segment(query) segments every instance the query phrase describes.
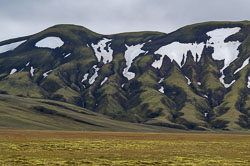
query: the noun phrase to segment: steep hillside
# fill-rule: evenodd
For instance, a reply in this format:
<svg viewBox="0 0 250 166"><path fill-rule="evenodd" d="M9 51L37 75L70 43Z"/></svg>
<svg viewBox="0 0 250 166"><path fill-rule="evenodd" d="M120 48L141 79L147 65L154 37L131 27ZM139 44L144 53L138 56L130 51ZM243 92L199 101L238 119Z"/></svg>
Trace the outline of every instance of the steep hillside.
<svg viewBox="0 0 250 166"><path fill-rule="evenodd" d="M182 129L207 130L215 129L236 130L248 130L250 126L250 67L249 63L250 55L250 22L210 22L190 25L168 34L157 32L148 32L126 33L110 35L101 35L79 26L71 25L58 25L54 26L34 35L0 42L0 88L1 98L18 96L24 99L45 100L52 100L72 104L110 117L116 120ZM55 108L56 112L61 108Z"/></svg>

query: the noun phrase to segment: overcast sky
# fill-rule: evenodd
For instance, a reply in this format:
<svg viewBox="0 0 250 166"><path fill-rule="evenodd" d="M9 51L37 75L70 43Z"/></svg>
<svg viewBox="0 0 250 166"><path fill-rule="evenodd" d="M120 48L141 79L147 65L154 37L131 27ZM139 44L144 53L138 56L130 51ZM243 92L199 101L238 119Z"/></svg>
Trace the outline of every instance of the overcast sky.
<svg viewBox="0 0 250 166"><path fill-rule="evenodd" d="M201 22L210 21L231 21L250 20L250 0L0 0L0 41L7 39L36 33L48 27L58 24L75 24L84 26L98 33L109 34L122 32L141 31L148 30L165 32L167 33L177 29L185 25Z"/></svg>

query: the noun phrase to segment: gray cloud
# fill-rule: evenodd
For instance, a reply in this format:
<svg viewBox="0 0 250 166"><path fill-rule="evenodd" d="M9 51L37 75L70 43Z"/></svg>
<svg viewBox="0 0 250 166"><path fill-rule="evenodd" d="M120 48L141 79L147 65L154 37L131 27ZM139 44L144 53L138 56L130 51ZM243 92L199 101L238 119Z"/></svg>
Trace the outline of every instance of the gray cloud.
<svg viewBox="0 0 250 166"><path fill-rule="evenodd" d="M16 1L4 0L0 0L0 20L1 22L0 41L7 39L36 33L50 26L57 24L76 24L84 26L96 32L104 34L109 34L123 32L148 30L155 31L169 32L186 25L199 22L212 21L231 21L250 20L250 12L249 8L250 4L250 0L211 0L207 1L203 0L124 0L20 0Z"/></svg>

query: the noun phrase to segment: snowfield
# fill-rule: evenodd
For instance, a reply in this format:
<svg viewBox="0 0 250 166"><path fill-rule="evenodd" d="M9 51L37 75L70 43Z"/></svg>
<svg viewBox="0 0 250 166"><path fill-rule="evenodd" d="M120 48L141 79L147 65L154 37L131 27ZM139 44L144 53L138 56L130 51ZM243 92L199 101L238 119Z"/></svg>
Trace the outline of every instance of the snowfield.
<svg viewBox="0 0 250 166"><path fill-rule="evenodd" d="M110 46L111 43L110 42L107 46L108 41L109 42L113 40L111 39L104 38L104 39L100 41L95 45L96 44L91 44L92 48L94 49L95 55L97 58L98 62L102 61L101 60L102 57L103 59L103 63L106 64L112 61L113 57L113 51Z"/></svg>
<svg viewBox="0 0 250 166"><path fill-rule="evenodd" d="M105 77L103 81L102 81L100 85L102 86L108 79L108 77Z"/></svg>
<svg viewBox="0 0 250 166"><path fill-rule="evenodd" d="M192 53L195 62L199 62L200 58L201 58L201 54L205 45L204 43L196 44L198 43L184 43L174 42L170 44L162 47L154 53L162 55L160 59L161 60L155 60L155 62L151 65L155 68L156 68L160 69L162 65L164 56L168 56L171 60L171 61L175 60L176 63L181 67L185 64L187 56L187 52L190 50ZM198 55L198 59L197 60L195 56L196 54ZM184 58L184 62L182 65L181 63L183 60Z"/></svg>
<svg viewBox="0 0 250 166"><path fill-rule="evenodd" d="M87 73L82 77L84 78L80 81L82 82L86 81L88 77L89 73Z"/></svg>
<svg viewBox="0 0 250 166"><path fill-rule="evenodd" d="M239 71L243 69L243 68L249 64L250 57L248 58L243 62L242 66L235 71L234 74L238 73Z"/></svg>
<svg viewBox="0 0 250 166"><path fill-rule="evenodd" d="M161 88L158 90L159 92L164 94L164 87L162 85Z"/></svg>
<svg viewBox="0 0 250 166"><path fill-rule="evenodd" d="M186 76L185 77L187 81L187 84L190 85L191 84L191 80Z"/></svg>
<svg viewBox="0 0 250 166"><path fill-rule="evenodd" d="M101 69L96 66L98 65L94 65L93 67L95 71L94 75L89 79L89 84L92 85L95 81L95 80L98 76L98 71Z"/></svg>
<svg viewBox="0 0 250 166"><path fill-rule="evenodd" d="M250 88L250 76L248 76L247 88Z"/></svg>
<svg viewBox="0 0 250 166"><path fill-rule="evenodd" d="M158 83L162 83L164 80L164 78L160 78L160 81L159 79Z"/></svg>
<svg viewBox="0 0 250 166"><path fill-rule="evenodd" d="M35 44L36 47L45 48L56 49L54 48L60 47L65 43L58 37L47 37L39 41Z"/></svg>
<svg viewBox="0 0 250 166"><path fill-rule="evenodd" d="M220 71L222 74L220 81L226 88L230 87L235 81L234 79L230 84L226 84L224 81L224 77L225 77L224 73L223 73L226 68L236 59L237 59L239 52L238 47L239 47L241 43L239 41L227 42L226 43L224 42L226 38L234 34L239 32L241 28L237 27L233 28L226 28L216 29L207 33L207 35L211 37L207 42L206 46L208 47L209 46L214 48L214 52L212 55L213 59L216 60L224 60L224 66Z"/></svg>
<svg viewBox="0 0 250 166"><path fill-rule="evenodd" d="M52 72L52 70L50 70L44 73L43 74L43 78L45 78L49 75L48 74Z"/></svg>
<svg viewBox="0 0 250 166"><path fill-rule="evenodd" d="M68 53L68 54L63 57L66 58L72 54L70 53Z"/></svg>
<svg viewBox="0 0 250 166"><path fill-rule="evenodd" d="M173 60L181 67L185 64L187 56L187 51L191 51L195 62L199 62L201 57L202 52L205 46L214 48L214 52L211 57L215 60L224 60L224 65L222 69L219 71L223 74L220 78L220 82L227 88L231 86L235 81L234 79L230 84L226 84L224 81L225 76L223 72L235 59L237 59L239 52L238 47L239 47L241 43L239 41L235 41L225 42L225 39L230 36L239 32L241 28L237 27L234 28L222 28L213 30L206 33L210 38L206 43L186 43L174 42L169 44L165 46L160 47L156 52L155 50L155 54L159 54L161 55L160 60L156 60L151 64L155 68L160 69L162 65L164 56L168 56L173 62ZM243 62L243 66L241 69L245 66L247 62ZM198 55L198 57L196 60L196 55ZM188 80L188 84L190 84L189 82ZM248 62L249 64L249 59Z"/></svg>
<svg viewBox="0 0 250 166"><path fill-rule="evenodd" d="M3 53L7 52L8 51L12 51L13 50L23 43L27 41L25 40L17 42L16 42L4 45L0 46L0 54Z"/></svg>
<svg viewBox="0 0 250 166"><path fill-rule="evenodd" d="M33 66L31 66L30 71L31 76L33 77L34 75L35 68L34 70Z"/></svg>
<svg viewBox="0 0 250 166"><path fill-rule="evenodd" d="M224 67L221 69L223 70L230 65L230 63L234 61L237 57L239 53L239 51L237 50L241 43L239 41L227 42L225 44L224 40L228 37L239 32L241 28L237 27L235 28L226 28L216 29L207 33L207 35L211 37L207 42L206 46L208 47L209 46L214 48L214 52L212 55L213 59L218 60L224 60Z"/></svg>
<svg viewBox="0 0 250 166"><path fill-rule="evenodd" d="M11 70L10 75L15 74L13 73L17 72L17 68L16 70L15 68Z"/></svg>
<svg viewBox="0 0 250 166"><path fill-rule="evenodd" d="M131 72L129 72L129 70L132 64L134 59L140 55L141 53L145 53L145 51L141 49L143 48L141 47L143 47L145 43L143 44L139 44L132 46L134 45L128 46L126 45L127 50L125 52L126 65L127 65L123 72L124 77L125 77L129 80L133 79L135 77L135 73Z"/></svg>

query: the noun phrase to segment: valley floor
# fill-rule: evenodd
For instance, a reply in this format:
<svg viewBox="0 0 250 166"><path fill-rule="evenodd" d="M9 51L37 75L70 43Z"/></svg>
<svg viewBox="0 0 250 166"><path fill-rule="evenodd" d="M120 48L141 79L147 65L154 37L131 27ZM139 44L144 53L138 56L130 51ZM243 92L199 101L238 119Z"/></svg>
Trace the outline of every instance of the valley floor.
<svg viewBox="0 0 250 166"><path fill-rule="evenodd" d="M228 134L174 133L144 133L122 132L90 132L56 131L39 131L17 130L10 130L0 129L0 165L62 165L235 165L250 165L250 135Z"/></svg>

